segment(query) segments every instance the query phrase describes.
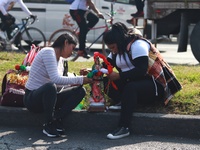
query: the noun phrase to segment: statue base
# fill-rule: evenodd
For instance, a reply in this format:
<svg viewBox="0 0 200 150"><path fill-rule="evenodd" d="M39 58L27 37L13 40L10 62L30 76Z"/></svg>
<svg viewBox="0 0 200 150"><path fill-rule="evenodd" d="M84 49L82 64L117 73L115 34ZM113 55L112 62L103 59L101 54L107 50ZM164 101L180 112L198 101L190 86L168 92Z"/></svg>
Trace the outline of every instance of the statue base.
<svg viewBox="0 0 200 150"><path fill-rule="evenodd" d="M98 102L100 103L96 102L92 102L92 104L91 102L87 111L90 112L105 112L106 111L106 107L104 103Z"/></svg>

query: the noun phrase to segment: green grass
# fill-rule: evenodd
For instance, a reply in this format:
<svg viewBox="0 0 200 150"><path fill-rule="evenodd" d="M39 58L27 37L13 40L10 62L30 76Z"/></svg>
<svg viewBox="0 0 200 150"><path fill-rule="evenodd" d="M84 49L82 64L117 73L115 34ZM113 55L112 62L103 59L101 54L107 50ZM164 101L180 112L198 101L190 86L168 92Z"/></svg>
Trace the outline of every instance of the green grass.
<svg viewBox="0 0 200 150"><path fill-rule="evenodd" d="M178 80L179 80L183 87L183 89L176 94L168 104L169 105L165 106L159 103L159 104L151 106L147 106L145 107L141 106L135 111L140 112L145 112L162 113L166 113L185 114L196 115L200 115L200 66L198 65L195 66L191 65L188 66L184 65L171 65L175 73ZM15 64L21 64L25 56L26 55L21 53L7 52L0 52L0 84L2 83L2 79L7 70L12 69L14 69ZM69 62L69 72L73 72L77 74L79 74L80 67L81 68L90 68L93 64L93 62ZM87 100L89 96L90 87L86 84L87 95L85 99Z"/></svg>

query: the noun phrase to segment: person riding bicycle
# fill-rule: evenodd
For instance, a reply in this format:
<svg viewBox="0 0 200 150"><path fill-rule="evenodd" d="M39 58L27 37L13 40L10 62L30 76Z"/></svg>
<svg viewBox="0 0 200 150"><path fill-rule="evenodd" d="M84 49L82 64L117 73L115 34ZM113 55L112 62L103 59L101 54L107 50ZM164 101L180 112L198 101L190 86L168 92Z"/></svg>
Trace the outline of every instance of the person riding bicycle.
<svg viewBox="0 0 200 150"><path fill-rule="evenodd" d="M4 39L6 39L4 32L5 30L7 33L7 35L10 40L12 38L10 34L11 34L12 30L13 30L11 26L15 24L15 17L8 13L13 7L16 4L14 3L18 3L23 11L27 14L32 18L34 19L38 16L34 16L27 7L24 3L23 0L0 0L0 14L1 22L0 29L1 29L0 33L0 37ZM12 44L11 46L13 50L17 50L19 49Z"/></svg>
<svg viewBox="0 0 200 150"><path fill-rule="evenodd" d="M88 59L90 57L85 50L86 44L86 36L87 34L90 30L92 28L98 23L99 19L100 18L104 18L104 17L101 12L97 9L92 0L74 0L70 7L70 14L75 21L76 21L78 25L80 30L79 37L79 49L77 53L77 56L72 60L74 61L80 56L81 56ZM92 11L89 10L91 9ZM97 14L94 14L95 13Z"/></svg>

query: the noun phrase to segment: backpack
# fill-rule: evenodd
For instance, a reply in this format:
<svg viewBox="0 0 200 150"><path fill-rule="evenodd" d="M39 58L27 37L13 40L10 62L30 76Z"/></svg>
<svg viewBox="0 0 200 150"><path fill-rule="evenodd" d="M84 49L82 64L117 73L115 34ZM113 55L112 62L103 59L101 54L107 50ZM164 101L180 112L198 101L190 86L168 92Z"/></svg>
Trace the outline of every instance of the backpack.
<svg viewBox="0 0 200 150"><path fill-rule="evenodd" d="M8 70L6 74L4 75L2 83L2 95L0 101L0 105L5 106L20 107L24 107L23 98L23 97L25 93L25 84L28 78L29 70L30 70L30 66L37 53L40 49L41 48L34 46L36 45L32 45L31 48L30 52L27 54L22 63L22 65L15 65L15 69L12 69Z"/></svg>
<svg viewBox="0 0 200 150"><path fill-rule="evenodd" d="M162 85L164 89L165 94L164 97L164 103L166 106L171 99L172 99L173 95L182 89L182 87L180 83L178 81L172 69L169 64L165 61L156 47L149 41L148 40L141 37L137 38L145 41L150 44L149 58L149 62L148 67L147 74L153 77L154 80ZM127 53L132 63L132 61L131 53L130 49L133 42L138 39L134 39L128 44L127 49Z"/></svg>
<svg viewBox="0 0 200 150"><path fill-rule="evenodd" d="M74 1L75 0L65 0L68 4L72 4Z"/></svg>
<svg viewBox="0 0 200 150"><path fill-rule="evenodd" d="M2 84L2 96L0 100L0 104L3 106L21 107L24 107L23 100L23 96L25 93L25 84L28 78L28 72L24 70L22 71L23 70L18 71L13 69L12 71L12 69L8 71L4 76Z"/></svg>

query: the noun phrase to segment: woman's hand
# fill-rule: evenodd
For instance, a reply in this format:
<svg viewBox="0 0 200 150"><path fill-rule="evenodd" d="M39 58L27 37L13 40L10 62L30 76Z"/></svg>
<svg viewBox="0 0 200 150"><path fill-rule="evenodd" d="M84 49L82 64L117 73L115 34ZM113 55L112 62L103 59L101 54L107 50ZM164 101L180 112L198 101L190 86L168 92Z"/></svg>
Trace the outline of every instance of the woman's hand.
<svg viewBox="0 0 200 150"><path fill-rule="evenodd" d="M86 84L94 82L93 81L93 79L91 78L83 77L83 84Z"/></svg>
<svg viewBox="0 0 200 150"><path fill-rule="evenodd" d="M82 75L85 76L86 75L90 72L92 71L86 68L83 68L82 70L81 68L79 72L81 76Z"/></svg>
<svg viewBox="0 0 200 150"><path fill-rule="evenodd" d="M113 71L113 72L107 75L108 79L110 79L112 81L120 79L119 73Z"/></svg>

